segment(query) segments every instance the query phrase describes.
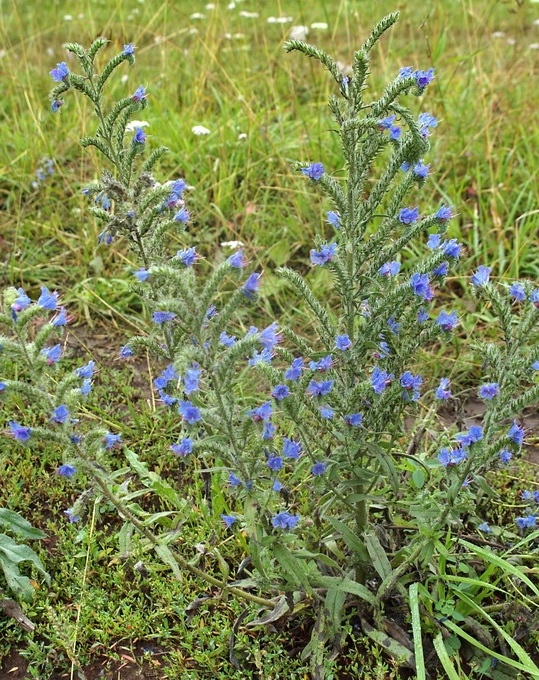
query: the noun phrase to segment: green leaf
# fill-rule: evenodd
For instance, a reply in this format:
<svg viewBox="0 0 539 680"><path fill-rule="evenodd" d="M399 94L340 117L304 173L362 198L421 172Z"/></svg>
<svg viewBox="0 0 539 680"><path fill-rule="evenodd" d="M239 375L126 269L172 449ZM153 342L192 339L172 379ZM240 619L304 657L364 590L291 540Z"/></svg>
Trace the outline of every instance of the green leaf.
<svg viewBox="0 0 539 680"><path fill-rule="evenodd" d="M273 545L273 554L279 563L287 573L293 583L301 585L309 592L312 590L305 570L304 563L293 555L285 546L279 544Z"/></svg>
<svg viewBox="0 0 539 680"><path fill-rule="evenodd" d="M364 539L367 549L372 561L373 565L377 572L383 580L390 577L393 571L388 559L385 551L378 538L373 534L365 534Z"/></svg>
<svg viewBox="0 0 539 680"><path fill-rule="evenodd" d="M355 595L372 604L376 604L376 599L374 594L364 586L350 579L327 576L320 576L313 579L311 579L315 586L325 588L331 589Z"/></svg>
<svg viewBox="0 0 539 680"><path fill-rule="evenodd" d="M162 543L158 543L160 544L154 545L154 550L162 560L166 564L170 567L174 574L177 579L181 582L183 582L183 577L179 568L178 564L174 558L172 553L169 547Z"/></svg>
<svg viewBox="0 0 539 680"><path fill-rule="evenodd" d="M11 531L25 538L32 539L43 539L46 535L41 531L32 527L30 523L19 514L4 508L0 508L0 525L4 525Z"/></svg>
<svg viewBox="0 0 539 680"><path fill-rule="evenodd" d="M418 584L417 582L410 585L409 590L409 596L412 624L415 657L416 663L416 680L426 680L426 671L423 650L421 628L421 623L419 607Z"/></svg>
<svg viewBox="0 0 539 680"><path fill-rule="evenodd" d="M327 517L327 520L331 523L334 528L342 534L343 539L349 548L354 551L360 560L364 562L369 562L369 556L364 543L362 541L346 524L335 518L331 517Z"/></svg>
<svg viewBox="0 0 539 680"><path fill-rule="evenodd" d="M412 479L416 487L416 488L420 489L424 486L425 480L425 474L423 470L421 469L417 469L413 472L412 477Z"/></svg>
<svg viewBox="0 0 539 680"><path fill-rule="evenodd" d="M449 680L462 680L462 678L457 672L447 652L441 631L433 640L433 643L441 663L447 675Z"/></svg>

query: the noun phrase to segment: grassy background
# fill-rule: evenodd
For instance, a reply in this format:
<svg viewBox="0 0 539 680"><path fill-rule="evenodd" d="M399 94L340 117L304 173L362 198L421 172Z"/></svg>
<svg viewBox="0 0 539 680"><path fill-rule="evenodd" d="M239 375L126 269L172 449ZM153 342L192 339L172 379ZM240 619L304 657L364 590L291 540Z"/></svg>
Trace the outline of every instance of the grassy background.
<svg viewBox="0 0 539 680"><path fill-rule="evenodd" d="M320 66L295 54L286 56L281 47L292 26L326 22L329 29L310 29L309 40L327 49L345 65L381 15L400 9L402 19L374 52L372 87L374 95L400 66L435 67L438 75L423 101L411 101L417 113L427 110L443 121L434 134L429 161L434 172L419 198L425 211L445 201L458 209L449 235L463 240L468 248L461 269L463 279L478 263L492 263L494 276L538 278L539 195L537 149L539 3L486 0L427 0L420 2L330 0L244 1L229 10L227 2L215 2L214 10L192 0L162 2L79 0L69 2L35 1L6 5L1 15L0 75L2 82L0 153L0 284L22 285L33 294L41 284L64 291L66 302L84 324L99 324L104 346L121 345L125 330L134 324L136 301L129 291L127 274L133 267L121 243L96 249L97 229L80 189L100 172L99 160L90 152L82 153L77 140L95 129L95 121L82 98L69 93L60 114L52 115L46 96L51 83L48 71L67 56L61 45L72 40L87 44L100 34L113 41L108 56L131 40L138 46L136 66L115 79L114 96L124 96L144 83L152 97L143 117L150 122L149 144L171 148L157 176L166 179L182 176L195 187L188 200L195 218L188 244L203 242L209 251L224 241L241 239L265 273L266 312L285 318L292 306L285 288L270 274L273 266L287 263L306 270L313 235L322 229L326 204L289 167L290 160L318 160L337 173L342 163L324 103L333 86ZM201 611L188 623L182 613L201 585L172 581L165 570L145 579L117 561L111 508L97 506L85 530L56 519L77 495L68 481L49 479L57 464L56 454L24 452L7 444L0 455L0 491L13 508L28 514L50 536L42 549L54 578L51 588L41 587L28 613L38 624L36 635L23 634L10 623L0 619L0 656L14 663L13 650L22 649L31 663L28 677L48 678L84 666L90 678L98 675L97 657L118 659L128 670L133 665L121 655L146 660L146 673L163 674L159 650L169 650L169 678L246 677L228 666L226 630L239 612L239 605ZM294 630L268 637L257 633L238 641L258 678L305 677L305 664L282 651L295 649ZM364 642L349 651L348 671L356 678L367 661L371 678L394 678L394 671ZM32 187L35 169L44 156L53 158L55 173L37 188ZM141 417L131 426L132 436L148 431L153 410L140 399ZM133 398L132 374L118 377L120 399ZM168 472L158 447L148 448L144 457ZM294 16L290 24L267 23L268 16ZM211 134L197 138L190 129L203 124ZM449 282L449 289L459 295L461 278ZM187 544L197 542L195 534L184 536ZM501 482L510 487L515 481L510 476ZM190 18L195 11L206 15L203 19ZM241 16L241 12L257 12L259 17ZM531 467L517 474L533 476Z"/></svg>

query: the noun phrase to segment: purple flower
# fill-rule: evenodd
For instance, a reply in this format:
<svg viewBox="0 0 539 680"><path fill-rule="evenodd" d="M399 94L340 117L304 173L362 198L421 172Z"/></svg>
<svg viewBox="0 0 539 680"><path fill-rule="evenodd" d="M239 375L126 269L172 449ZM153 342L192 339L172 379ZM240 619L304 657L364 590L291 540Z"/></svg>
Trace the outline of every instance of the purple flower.
<svg viewBox="0 0 539 680"><path fill-rule="evenodd" d="M335 344L336 348L342 351L346 351L352 347L352 342L351 342L348 334L344 334L336 337L336 342Z"/></svg>
<svg viewBox="0 0 539 680"><path fill-rule="evenodd" d="M307 392L312 395L315 396L327 395L330 392L334 382L333 380L328 381L324 381L319 383L313 380L311 380L308 387Z"/></svg>
<svg viewBox="0 0 539 680"><path fill-rule="evenodd" d="M325 171L322 163L313 163L307 168L302 168L301 172L308 177L316 181L318 181L325 173Z"/></svg>
<svg viewBox="0 0 539 680"><path fill-rule="evenodd" d="M326 469L326 464L325 464L321 462L317 462L312 466L311 470L311 474L315 476L320 476L324 474Z"/></svg>
<svg viewBox="0 0 539 680"><path fill-rule="evenodd" d="M135 47L132 42L128 44L124 45L124 49L123 54L126 56L130 56L134 54L134 50L136 49L136 45Z"/></svg>
<svg viewBox="0 0 539 680"><path fill-rule="evenodd" d="M121 443L121 435L117 434L118 435L108 432L104 435L103 441L105 445L105 449L110 449Z"/></svg>
<svg viewBox="0 0 539 680"><path fill-rule="evenodd" d="M539 371L539 361L535 361L531 366L532 369L536 371Z"/></svg>
<svg viewBox="0 0 539 680"><path fill-rule="evenodd" d="M419 218L419 208L417 207L412 209L408 208L401 209L399 213L399 221L405 224L415 223Z"/></svg>
<svg viewBox="0 0 539 680"><path fill-rule="evenodd" d="M242 481L231 471L229 472L228 485L232 487L233 487L242 485Z"/></svg>
<svg viewBox="0 0 539 680"><path fill-rule="evenodd" d="M441 378L439 386L436 391L435 396L437 399L444 400L448 399L452 397L451 391L448 389L451 381L447 378Z"/></svg>
<svg viewBox="0 0 539 680"><path fill-rule="evenodd" d="M376 358L385 358L389 355L391 351L387 342L383 341L379 343L376 353L375 351L372 355Z"/></svg>
<svg viewBox="0 0 539 680"><path fill-rule="evenodd" d="M192 266L199 257L194 247L187 248L189 249L180 250L176 253L175 258L178 258L182 263L188 267Z"/></svg>
<svg viewBox="0 0 539 680"><path fill-rule="evenodd" d="M448 264L447 262L443 262L437 267L432 271L432 276L443 276L447 275L448 271Z"/></svg>
<svg viewBox="0 0 539 680"><path fill-rule="evenodd" d="M281 469L283 465L283 461L281 457L277 456L273 457L270 457L267 462L266 465L273 471L277 471Z"/></svg>
<svg viewBox="0 0 539 680"><path fill-rule="evenodd" d="M396 322L394 318L390 317L389 319L388 317L387 323L392 332L396 335L399 333L400 324Z"/></svg>
<svg viewBox="0 0 539 680"><path fill-rule="evenodd" d="M59 294L56 292L50 293L47 287L41 287L41 294L37 302L38 305L45 309L48 309L53 311L57 311L57 306Z"/></svg>
<svg viewBox="0 0 539 680"><path fill-rule="evenodd" d="M419 323L422 323L426 321L430 318L429 315L424 308L420 308L418 314L417 319Z"/></svg>
<svg viewBox="0 0 539 680"><path fill-rule="evenodd" d="M344 421L347 425L355 427L357 427L361 425L363 420L363 415L360 413L354 413L356 414L345 415L344 417Z"/></svg>
<svg viewBox="0 0 539 680"><path fill-rule="evenodd" d="M512 297L517 301L522 301L526 299L526 294L524 288L521 284L517 282L510 287L509 291Z"/></svg>
<svg viewBox="0 0 539 680"><path fill-rule="evenodd" d="M482 265L479 265L477 273L472 276L470 280L472 285L476 287L482 286L488 282L490 273L491 273L492 269L491 267L486 267Z"/></svg>
<svg viewBox="0 0 539 680"><path fill-rule="evenodd" d="M51 348L45 348L41 350L41 354L46 355L46 362L49 366L60 360L62 353L62 349L59 343Z"/></svg>
<svg viewBox="0 0 539 680"><path fill-rule="evenodd" d="M276 427L269 421L268 421L264 423L262 438L265 440L269 440L273 439L274 436L276 431Z"/></svg>
<svg viewBox="0 0 539 680"><path fill-rule="evenodd" d="M229 347L233 346L236 341L236 336L228 336L226 332L222 331L219 338L221 344L222 344L227 347Z"/></svg>
<svg viewBox="0 0 539 680"><path fill-rule="evenodd" d="M396 140L398 140L402 134L402 129L398 126L394 126L392 125L389 129L389 138Z"/></svg>
<svg viewBox="0 0 539 680"><path fill-rule="evenodd" d="M310 255L312 263L316 265L323 265L332 260L336 253L337 248L337 244L335 243L328 245L323 245L319 251L312 249Z"/></svg>
<svg viewBox="0 0 539 680"><path fill-rule="evenodd" d="M260 406L253 409L247 411L247 415L251 416L254 421L258 422L263 421L267 421L270 419L273 412L273 408L271 403L269 400Z"/></svg>
<svg viewBox="0 0 539 680"><path fill-rule="evenodd" d="M408 172L412 166L411 165L411 164L407 162L403 162L400 167L401 170L405 172Z"/></svg>
<svg viewBox="0 0 539 680"><path fill-rule="evenodd" d="M299 521L299 515L293 515L287 511L283 511L272 518L272 524L274 528L291 529L295 528L295 527Z"/></svg>
<svg viewBox="0 0 539 680"><path fill-rule="evenodd" d="M80 377L85 378L92 378L95 368L95 361L91 361L86 365L75 369L75 374Z"/></svg>
<svg viewBox="0 0 539 680"><path fill-rule="evenodd" d="M154 313L153 318L153 322L158 324L162 324L166 322L171 321L176 317L176 313L168 312L158 311Z"/></svg>
<svg viewBox="0 0 539 680"><path fill-rule="evenodd" d="M412 391L412 400L415 401L420 397L418 389L422 384L423 382L421 375L414 376L410 371L406 371L400 378L400 383L403 388L408 391ZM405 393L407 398L409 396Z"/></svg>
<svg viewBox="0 0 539 680"><path fill-rule="evenodd" d="M133 95L132 95L131 99L139 102L146 98L147 96L145 88L141 85L137 89Z"/></svg>
<svg viewBox="0 0 539 680"><path fill-rule="evenodd" d="M330 406L326 404L325 406L319 407L320 415L321 413L322 418L327 419L333 419L334 415L334 411L333 410Z"/></svg>
<svg viewBox="0 0 539 680"><path fill-rule="evenodd" d="M141 144L145 143L147 136L142 128L138 127L135 127L135 134L132 140L132 143L137 143Z"/></svg>
<svg viewBox="0 0 539 680"><path fill-rule="evenodd" d="M246 260L243 259L243 250L241 249L235 253L228 257L226 262L232 267L237 268L244 268L248 264Z"/></svg>
<svg viewBox="0 0 539 680"><path fill-rule="evenodd" d="M186 374L184 378L184 392L188 395L195 391L199 389L199 384L200 368L198 363L194 362L191 367L186 370Z"/></svg>
<svg viewBox="0 0 539 680"><path fill-rule="evenodd" d="M300 443L293 440L285 437L283 440L283 444L282 455L285 457L295 459L299 458L302 448Z"/></svg>
<svg viewBox="0 0 539 680"><path fill-rule="evenodd" d="M530 295L530 301L534 304L536 308L539 308L539 289L535 289Z"/></svg>
<svg viewBox="0 0 539 680"><path fill-rule="evenodd" d="M19 296L16 299L12 305L12 310L15 312L19 312L23 310L29 306L32 302L30 298L26 294L22 288L18 288L18 292Z"/></svg>
<svg viewBox="0 0 539 680"><path fill-rule="evenodd" d="M73 466L68 464L64 464L57 469L56 474L60 476L64 476L67 478L69 478L76 474L76 468Z"/></svg>
<svg viewBox="0 0 539 680"><path fill-rule="evenodd" d="M399 69L399 77L402 78L412 77L414 74L412 67L404 67Z"/></svg>
<svg viewBox="0 0 539 680"><path fill-rule="evenodd" d="M59 309L59 313L54 316L50 323L54 326L58 327L60 326L67 325L72 319L72 317L68 317L67 313L64 307Z"/></svg>
<svg viewBox="0 0 539 680"><path fill-rule="evenodd" d="M442 448L439 453L437 458L441 464L445 467L451 467L461 462L467 458L467 453L463 448L450 451L446 448Z"/></svg>
<svg viewBox="0 0 539 680"><path fill-rule="evenodd" d="M396 114L392 114L392 115L386 117L378 121L379 128L383 129L387 130L391 128L396 118Z"/></svg>
<svg viewBox="0 0 539 680"><path fill-rule="evenodd" d="M273 397L279 401L280 401L286 397L290 394L289 388L285 385L277 385L273 390L272 395Z"/></svg>
<svg viewBox="0 0 539 680"><path fill-rule="evenodd" d="M153 381L156 388L161 389L165 388L171 380L176 380L179 376L172 365L170 365L162 372L161 376L160 376Z"/></svg>
<svg viewBox="0 0 539 680"><path fill-rule="evenodd" d="M493 383L487 384L480 386L479 393L479 397L483 399L490 400L499 394L500 389L498 383Z"/></svg>
<svg viewBox="0 0 539 680"><path fill-rule="evenodd" d="M438 326L444 330L449 331L453 330L457 324L458 320L456 310L449 314L443 310L442 310L439 315L435 322Z"/></svg>
<svg viewBox="0 0 539 680"><path fill-rule="evenodd" d="M51 70L49 73L55 82L63 82L65 78L69 75L69 70L65 61L57 64L57 68Z"/></svg>
<svg viewBox="0 0 539 680"><path fill-rule="evenodd" d="M413 172L416 176L421 178L426 179L429 173L430 164L423 164L422 158L421 161L415 164L413 168Z"/></svg>
<svg viewBox="0 0 539 680"><path fill-rule="evenodd" d="M215 305L210 305L206 311L205 315L208 320L216 316L218 313Z"/></svg>
<svg viewBox="0 0 539 680"><path fill-rule="evenodd" d="M381 394L390 383L394 376L393 374L389 374L385 371L380 370L378 367L375 367L371 376L371 382L373 389L376 394Z"/></svg>
<svg viewBox="0 0 539 680"><path fill-rule="evenodd" d="M226 528L230 528L237 520L237 518L223 514L220 514L220 516L226 527Z"/></svg>
<svg viewBox="0 0 539 680"><path fill-rule="evenodd" d="M435 77L434 72L436 71L432 68L430 68L426 71L422 70L418 70L413 73L419 87L424 88L429 84L430 84Z"/></svg>
<svg viewBox="0 0 539 680"><path fill-rule="evenodd" d="M173 219L177 222L186 223L188 222L190 218L190 214L188 210L183 206L182 206L179 211L175 214Z"/></svg>
<svg viewBox="0 0 539 680"><path fill-rule="evenodd" d="M197 422L202 419L201 413L198 408L193 405L191 401L187 401L179 400L178 412L187 423L192 424Z"/></svg>
<svg viewBox="0 0 539 680"><path fill-rule="evenodd" d="M434 297L434 294L430 286L428 274L414 273L411 278L410 283L413 289L414 294L418 295L428 301Z"/></svg>
<svg viewBox="0 0 539 680"><path fill-rule="evenodd" d="M182 438L180 444L172 444L170 447L171 450L178 455L186 456L192 452L193 448L193 442L192 438Z"/></svg>
<svg viewBox="0 0 539 680"><path fill-rule="evenodd" d="M285 372L285 379L289 380L294 381L298 380L301 376L301 371L303 367L304 363L303 358L299 357L292 361L291 368Z"/></svg>
<svg viewBox="0 0 539 680"><path fill-rule="evenodd" d="M394 276L398 274L401 266L400 262L394 261L391 262L387 262L379 268L378 273L384 276Z"/></svg>
<svg viewBox="0 0 539 680"><path fill-rule="evenodd" d="M487 522L483 522L478 526L478 530L484 533L492 533L492 529L489 526Z"/></svg>
<svg viewBox="0 0 539 680"><path fill-rule="evenodd" d="M325 214L327 214L327 220L335 229L339 229L340 227L340 217L338 213L334 211L329 211Z"/></svg>
<svg viewBox="0 0 539 680"><path fill-rule="evenodd" d="M446 206L444 203L439 209L436 214L436 218L441 221L445 221L450 219L453 215L452 213L453 207L454 206Z"/></svg>
<svg viewBox="0 0 539 680"><path fill-rule="evenodd" d="M331 369L333 364L332 354L330 354L317 361L318 362L312 361L309 362L309 366L310 370L324 372Z"/></svg>
<svg viewBox="0 0 539 680"><path fill-rule="evenodd" d="M504 464L508 464L512 458L512 453L506 449L503 449L503 450L499 452L499 456L502 463Z"/></svg>
<svg viewBox="0 0 539 680"><path fill-rule="evenodd" d="M50 419L59 424L65 423L69 415L69 411L66 405L62 404L55 408Z"/></svg>
<svg viewBox="0 0 539 680"><path fill-rule="evenodd" d="M524 438L524 428L519 427L515 419L514 422L510 429L508 433L508 438L518 445L522 445Z"/></svg>
<svg viewBox="0 0 539 680"><path fill-rule="evenodd" d="M31 429L20 425L15 421L10 421L8 422L10 429L8 435L16 439L21 442L27 442L31 435Z"/></svg>
<svg viewBox="0 0 539 680"><path fill-rule="evenodd" d="M515 521L519 529L532 528L536 526L536 516L532 515L528 515L527 517L517 517Z"/></svg>
<svg viewBox="0 0 539 680"><path fill-rule="evenodd" d="M259 342L267 349L271 349L277 344L282 341L282 335L277 334L278 326L276 322L273 322L272 324L260 332Z"/></svg>
<svg viewBox="0 0 539 680"><path fill-rule="evenodd" d="M2 382L0 382L0 392L1 392L7 387L6 383Z"/></svg>
<svg viewBox="0 0 539 680"><path fill-rule="evenodd" d="M128 343L121 348L119 355L122 358L128 358L134 356L133 350L129 347Z"/></svg>
<svg viewBox="0 0 539 680"><path fill-rule="evenodd" d="M441 245L441 249L444 254L450 257L457 258L461 255L462 244L457 243L456 239L452 239L450 240L445 240Z"/></svg>
<svg viewBox="0 0 539 680"><path fill-rule="evenodd" d="M64 105L64 101L61 99L54 99L51 104L51 108L54 113L58 112L60 108Z"/></svg>
<svg viewBox="0 0 539 680"><path fill-rule="evenodd" d="M261 273L252 272L244 284L242 291L249 299L254 300L254 295L252 294L258 291L260 284Z"/></svg>
<svg viewBox="0 0 539 680"><path fill-rule="evenodd" d="M132 272L140 282L144 282L149 278L150 274L151 273L144 268L142 266L139 270L135 271Z"/></svg>

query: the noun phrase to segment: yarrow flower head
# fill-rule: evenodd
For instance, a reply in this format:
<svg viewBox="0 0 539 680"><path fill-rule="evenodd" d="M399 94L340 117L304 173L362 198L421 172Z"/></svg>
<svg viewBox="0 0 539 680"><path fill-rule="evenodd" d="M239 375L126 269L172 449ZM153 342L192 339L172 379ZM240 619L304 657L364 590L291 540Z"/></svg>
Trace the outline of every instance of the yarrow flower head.
<svg viewBox="0 0 539 680"><path fill-rule="evenodd" d="M483 399L490 400L497 396L500 391L499 384L494 382L480 386L479 393L479 397Z"/></svg>
<svg viewBox="0 0 539 680"><path fill-rule="evenodd" d="M316 181L318 181L325 173L324 169L323 164L318 162L319 163L312 163L309 167L301 169L301 172L308 177Z"/></svg>
<svg viewBox="0 0 539 680"><path fill-rule="evenodd" d="M323 245L319 252L312 248L310 256L312 263L316 265L323 265L332 260L336 253L337 248L337 244L335 243L328 245Z"/></svg>
<svg viewBox="0 0 539 680"><path fill-rule="evenodd" d="M480 287L484 285L489 281L489 277L492 270L492 268L481 265L479 265L478 270L470 279L471 284L476 287Z"/></svg>

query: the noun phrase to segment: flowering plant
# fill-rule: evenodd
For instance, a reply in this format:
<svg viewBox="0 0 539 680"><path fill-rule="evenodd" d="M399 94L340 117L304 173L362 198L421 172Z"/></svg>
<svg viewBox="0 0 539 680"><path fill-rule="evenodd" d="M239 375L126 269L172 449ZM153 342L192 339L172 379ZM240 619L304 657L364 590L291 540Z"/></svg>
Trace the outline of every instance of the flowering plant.
<svg viewBox="0 0 539 680"><path fill-rule="evenodd" d="M137 261L132 277L151 319L146 335L130 338L119 354L126 360L141 351L149 352L162 369L153 384L164 409L177 414L183 429L176 442L163 442L163 452L205 462L206 500L220 514L225 530L236 532L249 557L234 582L229 580L229 566L214 548L223 578L213 577L170 546L170 512L189 522L186 500L127 447L124 451L131 470L172 509L148 517L122 480L125 471L107 472L103 452L122 445L121 435L96 427L83 431L75 410L91 385L93 364L60 377L52 374L61 355L61 345L44 346L68 321L56 294L44 289L36 304L22 290L5 292L2 320L11 334L0 340L10 361L25 363L29 377L4 381L2 391L35 400L48 413L49 427L30 428L11 421L9 433L22 443L42 440L60 445L66 457L58 473L71 476L80 466L94 481L91 491L105 495L127 522L120 536L124 550L136 550L132 526L174 570L184 567L222 591L250 600L271 611L248 625L266 624L309 603L317 610L317 622L305 654L311 654L314 675L322 673L325 643L339 647L340 622L348 602L358 600L362 630L408 665L422 664L418 597L428 614L425 625L442 639L432 621L446 599L454 602L447 626L456 636L462 632L456 622L477 613L478 605L490 592L478 573L466 592L457 591L447 559L448 549L473 551L488 563L490 556L461 536L468 527L489 531L478 510L493 493L484 475L493 467L506 464L522 447L524 431L514 418L539 399L539 385L535 379L539 355L532 342L537 330L539 291L526 281L501 290L489 282L490 268L481 266L471 280L473 292L487 300L500 321L504 344L481 344L485 376L478 393L487 406L483 422L459 433L448 429L431 436L439 406L453 399L448 376L432 386L418 370L419 351L448 341L459 321L457 311L434 308L450 267L458 260L463 246L446 236L454 210L445 204L425 215L410 197L428 181L430 165L424 161L437 120L426 111L416 116L399 101L405 95L421 96L435 77L434 71L403 68L377 99L367 100L366 86L372 48L399 16L393 13L378 23L369 39L354 55L352 76L343 76L334 60L322 50L294 39L284 46L322 62L335 81L338 93L328 99L345 160L346 176L332 176L320 162L295 164L298 171L329 198L330 239L319 236L310 255L312 267L325 267L332 281L332 305L324 306L303 276L288 268L278 269L310 314L313 327L308 339L272 320L262 331L252 326L245 332L243 305L257 300L261 273L243 274L249 264L242 249L210 267L190 245L169 256L170 234L185 240L191 216L184 196L189 189L182 178L159 184L150 173L166 149L155 149L143 163L148 137L140 126L127 138L131 117L147 106L148 94L143 86L107 109L104 94L108 78L124 60L133 65L135 47L130 43L97 74L94 58L107 41L98 38L88 50L76 44L66 46L77 58L85 75L73 74L63 62L50 72L57 84L51 94L52 110L58 113L67 90L77 89L92 102L99 124L96 134L80 141L99 150L110 167L84 190L94 201L91 212L103 225L99 240L106 245L121 235ZM394 599L408 601L413 616L415 654L382 631ZM59 312L31 337L31 322L47 310ZM535 527L536 514L517 519L517 531ZM415 241L423 254L409 263L405 251ZM84 497L68 512L73 522L82 513ZM527 589L539 595L535 584L522 574ZM406 430L406 417L414 417L413 433Z"/></svg>

